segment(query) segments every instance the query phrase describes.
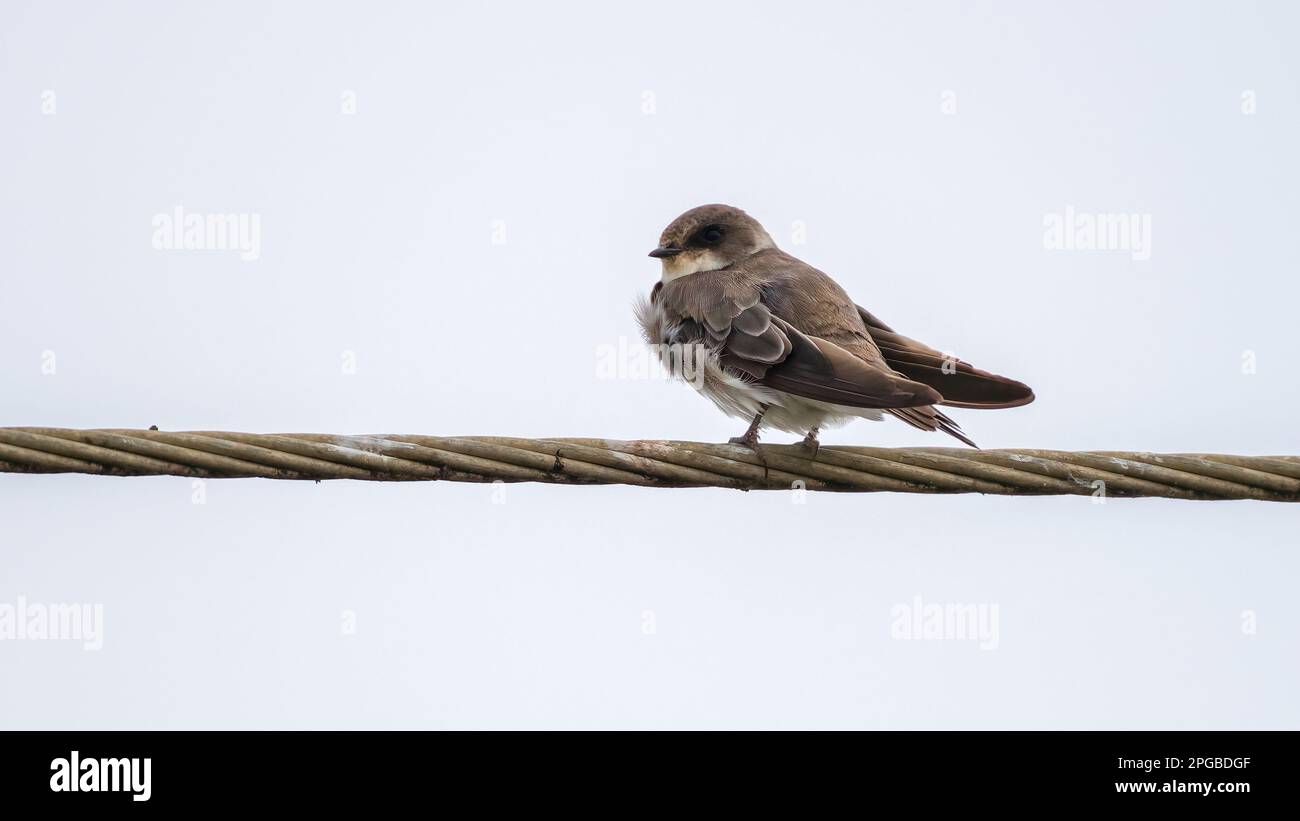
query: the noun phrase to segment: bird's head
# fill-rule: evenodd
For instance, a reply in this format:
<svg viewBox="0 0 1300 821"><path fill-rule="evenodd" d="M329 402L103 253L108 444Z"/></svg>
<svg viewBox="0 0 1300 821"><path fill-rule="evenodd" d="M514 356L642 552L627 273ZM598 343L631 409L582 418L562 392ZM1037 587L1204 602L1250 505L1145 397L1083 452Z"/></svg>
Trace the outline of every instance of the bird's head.
<svg viewBox="0 0 1300 821"><path fill-rule="evenodd" d="M722 269L763 250L776 247L771 238L758 222L740 209L718 203L693 208L675 219L661 234L659 245L648 255L662 260L663 266L663 279L667 281L698 272Z"/></svg>

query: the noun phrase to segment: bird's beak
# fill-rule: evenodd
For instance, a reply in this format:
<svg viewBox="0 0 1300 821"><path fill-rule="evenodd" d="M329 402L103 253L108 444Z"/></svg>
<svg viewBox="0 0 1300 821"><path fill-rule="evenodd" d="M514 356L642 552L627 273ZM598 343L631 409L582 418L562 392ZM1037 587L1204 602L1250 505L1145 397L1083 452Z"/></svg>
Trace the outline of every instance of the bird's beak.
<svg viewBox="0 0 1300 821"><path fill-rule="evenodd" d="M684 249L673 247L659 247L649 252L649 256L655 258L666 258L675 256L683 252Z"/></svg>

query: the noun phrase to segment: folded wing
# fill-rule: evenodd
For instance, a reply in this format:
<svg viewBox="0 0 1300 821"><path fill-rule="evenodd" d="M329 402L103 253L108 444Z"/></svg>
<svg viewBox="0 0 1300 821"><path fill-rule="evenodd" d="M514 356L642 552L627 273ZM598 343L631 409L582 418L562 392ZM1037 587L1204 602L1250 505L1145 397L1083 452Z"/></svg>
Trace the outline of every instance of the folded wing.
<svg viewBox="0 0 1300 821"><path fill-rule="evenodd" d="M662 302L668 313L698 325L708 341L719 354L723 367L760 385L805 398L856 408L891 409L920 407L944 401L940 391L891 370L882 358L872 363L823 338L805 334L775 314L765 302L759 281L729 274L713 276L706 271L674 281L654 291L651 299Z"/></svg>
<svg viewBox="0 0 1300 821"><path fill-rule="evenodd" d="M976 368L898 333L858 305L858 311L869 332L884 356L888 365L908 378L933 388L941 394L941 405L980 409L1010 408L1029 404L1035 398L1031 389L1021 382Z"/></svg>
<svg viewBox="0 0 1300 821"><path fill-rule="evenodd" d="M809 399L853 407L886 409L930 405L943 398L932 388L870 364L826 340L804 334L772 313L760 300L738 312L724 328L716 317L706 319L705 328L710 337L722 343L721 357L723 366L745 374L759 384Z"/></svg>

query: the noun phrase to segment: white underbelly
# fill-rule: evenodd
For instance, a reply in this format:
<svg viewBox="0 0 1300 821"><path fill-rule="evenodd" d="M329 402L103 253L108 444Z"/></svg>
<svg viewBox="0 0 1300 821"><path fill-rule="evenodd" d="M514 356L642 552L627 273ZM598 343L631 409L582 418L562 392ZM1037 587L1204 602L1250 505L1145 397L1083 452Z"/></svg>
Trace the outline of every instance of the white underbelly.
<svg viewBox="0 0 1300 821"><path fill-rule="evenodd" d="M879 422L882 418L880 410L855 408L827 403L748 383L726 374L722 374L720 379L705 379L698 391L725 413L748 422L756 415L761 408L766 407L762 426L802 435L814 428L825 429L842 425L857 417Z"/></svg>

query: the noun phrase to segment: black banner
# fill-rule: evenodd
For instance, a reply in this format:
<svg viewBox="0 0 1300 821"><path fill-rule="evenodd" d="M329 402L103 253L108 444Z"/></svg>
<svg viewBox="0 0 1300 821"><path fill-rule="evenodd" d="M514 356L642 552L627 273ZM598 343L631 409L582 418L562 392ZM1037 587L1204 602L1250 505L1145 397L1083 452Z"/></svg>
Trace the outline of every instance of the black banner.
<svg viewBox="0 0 1300 821"><path fill-rule="evenodd" d="M776 733L641 733L217 732L13 732L4 734L0 748L4 793L10 804L76 811L254 807L280 804L298 807L382 806L458 795L488 803L565 795L582 804L612 791L639 805L680 806L689 794L700 801L771 808L853 795L864 809L883 799L910 800L928 808L937 802L1036 807L1050 804L1180 810L1191 805L1230 811L1256 799L1286 801L1299 757L1295 733L1231 732L972 732Z"/></svg>

